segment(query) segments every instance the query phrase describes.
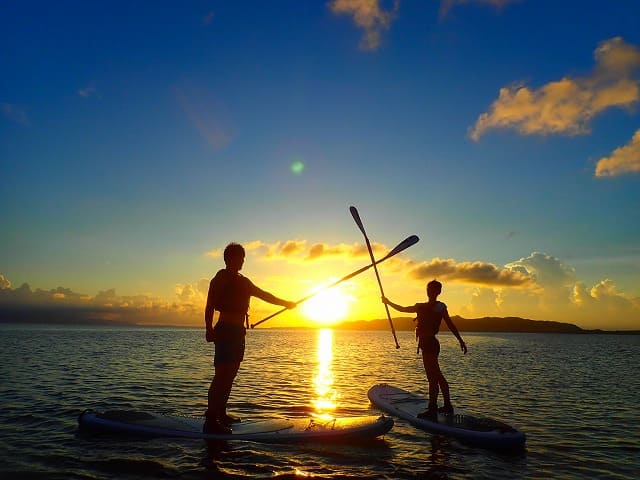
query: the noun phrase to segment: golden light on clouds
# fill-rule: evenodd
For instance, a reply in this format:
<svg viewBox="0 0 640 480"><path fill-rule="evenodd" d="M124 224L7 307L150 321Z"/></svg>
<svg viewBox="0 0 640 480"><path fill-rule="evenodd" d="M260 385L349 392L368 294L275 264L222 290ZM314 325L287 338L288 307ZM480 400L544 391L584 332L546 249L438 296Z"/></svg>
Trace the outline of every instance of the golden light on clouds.
<svg viewBox="0 0 640 480"><path fill-rule="evenodd" d="M386 11L382 8L380 0L333 0L328 3L328 6L333 13L337 15L350 15L357 27L364 30L364 34L359 45L359 49L371 51L375 50L380 46L382 31L389 29L391 22L395 19L399 6L399 0L394 0L392 10Z"/></svg>
<svg viewBox="0 0 640 480"><path fill-rule="evenodd" d="M613 151L609 157L604 157L598 161L595 170L595 177L611 177L629 173L640 173L640 129L636 131L631 140L627 145L618 148Z"/></svg>
<svg viewBox="0 0 640 480"><path fill-rule="evenodd" d="M521 269L509 267L503 268L491 263L478 261L470 262L457 262L453 259L445 259L435 258L429 262L424 262L413 264L409 271L409 276L417 280L428 281L435 278L440 280L477 285L507 286L514 287L526 287L535 284L529 273Z"/></svg>
<svg viewBox="0 0 640 480"><path fill-rule="evenodd" d="M601 42L594 54L596 65L589 76L575 78L565 77L559 80L550 82L536 90L521 84L517 84L501 88L498 99L493 102L488 112L481 114L474 126L470 131L470 137L476 141L490 129L514 129L525 135L539 135L560 134L569 136L589 133L591 120L606 109L616 107L630 108L640 100L640 49L633 45L626 43L620 36Z"/></svg>

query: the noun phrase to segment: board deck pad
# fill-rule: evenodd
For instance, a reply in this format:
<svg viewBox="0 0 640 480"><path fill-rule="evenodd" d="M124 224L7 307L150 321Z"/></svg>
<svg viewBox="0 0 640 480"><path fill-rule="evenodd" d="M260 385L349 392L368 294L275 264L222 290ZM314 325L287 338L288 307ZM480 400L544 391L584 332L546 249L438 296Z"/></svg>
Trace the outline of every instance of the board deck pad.
<svg viewBox="0 0 640 480"><path fill-rule="evenodd" d="M368 393L368 397L375 406L386 412L399 417L417 427L432 433L449 435L470 443L482 446L497 448L510 448L524 445L526 437L523 432L508 424L495 419L460 413L452 415L438 413L437 417L432 419L423 419L416 416L427 408L427 399L423 396L386 384L380 384L372 387Z"/></svg>
<svg viewBox="0 0 640 480"><path fill-rule="evenodd" d="M231 426L232 434L219 434L203 433L204 417L160 414L128 410L119 410L100 412L85 410L78 418L79 426L82 430L146 436L198 438L214 440L245 440L267 442L323 441L372 438L383 435L393 427L393 419L385 416L367 416L336 418L321 418L311 417L289 418L277 417L254 420L244 420Z"/></svg>

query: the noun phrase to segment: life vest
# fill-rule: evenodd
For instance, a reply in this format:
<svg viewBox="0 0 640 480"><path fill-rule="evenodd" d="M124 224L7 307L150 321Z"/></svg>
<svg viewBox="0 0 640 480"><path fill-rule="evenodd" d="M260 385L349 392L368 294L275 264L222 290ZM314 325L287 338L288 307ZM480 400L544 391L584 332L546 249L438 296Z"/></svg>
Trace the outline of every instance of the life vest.
<svg viewBox="0 0 640 480"><path fill-rule="evenodd" d="M417 320L416 333L416 338L433 337L438 333L442 319L446 311L446 305L441 302L437 301L433 304L427 303L418 303L416 322Z"/></svg>
<svg viewBox="0 0 640 480"><path fill-rule="evenodd" d="M215 309L221 312L236 313L246 315L249 309L252 286L251 282L245 277L240 274L235 274L231 273L226 270L220 270L216 275L212 282L215 289L215 294L214 305Z"/></svg>

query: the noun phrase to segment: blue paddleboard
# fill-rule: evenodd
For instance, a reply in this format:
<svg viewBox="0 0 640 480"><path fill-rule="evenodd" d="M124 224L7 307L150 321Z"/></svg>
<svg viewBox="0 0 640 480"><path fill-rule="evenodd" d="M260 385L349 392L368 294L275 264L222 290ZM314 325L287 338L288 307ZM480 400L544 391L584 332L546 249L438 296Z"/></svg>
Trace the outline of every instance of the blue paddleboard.
<svg viewBox="0 0 640 480"><path fill-rule="evenodd" d="M205 417L156 414L152 413L126 410L101 412L86 409L78 418L80 429L87 431L158 437L177 437L232 441L237 440L276 443L310 441L314 442L351 440L372 438L383 435L391 429L394 423L392 418L384 416L365 416L338 418L305 417L301 418L274 418L255 420L247 420L232 424L232 434L207 434L202 432Z"/></svg>
<svg viewBox="0 0 640 480"><path fill-rule="evenodd" d="M418 414L424 411L427 405L427 399L423 396L408 392L400 388L385 384L379 384L372 387L368 392L368 396L373 405L388 413L403 419L416 427L435 434L441 434L455 437L467 443L489 448L515 448L523 446L526 438L524 433L519 429L497 420L489 418L457 413L453 415L438 413L437 417L432 419L419 419Z"/></svg>

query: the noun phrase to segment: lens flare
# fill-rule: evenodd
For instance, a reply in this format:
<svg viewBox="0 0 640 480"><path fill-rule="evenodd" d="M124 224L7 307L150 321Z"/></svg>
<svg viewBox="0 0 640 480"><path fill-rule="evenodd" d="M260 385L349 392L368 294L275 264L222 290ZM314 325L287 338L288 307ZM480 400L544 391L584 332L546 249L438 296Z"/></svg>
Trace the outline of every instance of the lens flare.
<svg viewBox="0 0 640 480"><path fill-rule="evenodd" d="M303 162L299 160L297 160L292 163L290 168L292 173L296 175L300 175L304 172L305 166Z"/></svg>

